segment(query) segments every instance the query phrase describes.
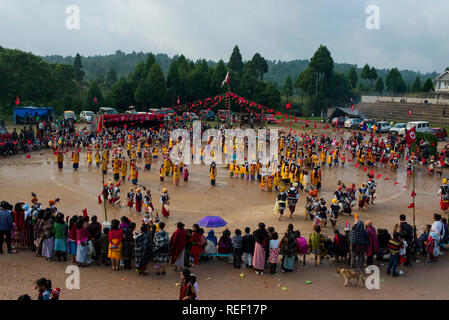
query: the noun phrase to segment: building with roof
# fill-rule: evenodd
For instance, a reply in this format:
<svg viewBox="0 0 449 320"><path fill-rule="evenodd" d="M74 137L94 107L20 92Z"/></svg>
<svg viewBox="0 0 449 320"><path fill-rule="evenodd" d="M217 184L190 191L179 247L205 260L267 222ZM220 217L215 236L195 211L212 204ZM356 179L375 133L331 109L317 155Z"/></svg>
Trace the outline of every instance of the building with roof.
<svg viewBox="0 0 449 320"><path fill-rule="evenodd" d="M329 108L327 111L327 119L330 120L335 117L341 117L354 118L367 119L368 117L356 107L353 111L351 108L339 107L332 107L334 108Z"/></svg>
<svg viewBox="0 0 449 320"><path fill-rule="evenodd" d="M449 94L449 70L444 71L441 75L434 79L434 82L435 92L438 94L442 93Z"/></svg>

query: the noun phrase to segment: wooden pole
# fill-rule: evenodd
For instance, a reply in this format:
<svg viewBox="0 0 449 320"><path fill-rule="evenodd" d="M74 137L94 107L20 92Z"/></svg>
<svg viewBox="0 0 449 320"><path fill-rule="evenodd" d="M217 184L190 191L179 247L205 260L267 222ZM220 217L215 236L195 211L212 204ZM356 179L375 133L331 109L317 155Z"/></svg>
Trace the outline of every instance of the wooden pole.
<svg viewBox="0 0 449 320"><path fill-rule="evenodd" d="M102 160L102 165L105 160L104 155L104 146L103 135L101 135L101 142ZM105 222L107 222L107 216L106 199L104 195L103 196L104 212ZM105 177L103 168L101 168L102 174L102 190L104 190L104 185ZM103 123L101 123L101 129L100 134L102 134L103 128ZM99 121L103 121L101 120L104 118L100 117Z"/></svg>
<svg viewBox="0 0 449 320"><path fill-rule="evenodd" d="M416 238L415 221L415 196L413 196L413 229L414 238ZM415 159L413 158L413 191L413 195L415 194Z"/></svg>
<svg viewBox="0 0 449 320"><path fill-rule="evenodd" d="M233 127L232 126L231 108L230 107L230 71L228 68L228 72L229 76L227 83L228 91L227 97L228 109L228 114L229 128Z"/></svg>

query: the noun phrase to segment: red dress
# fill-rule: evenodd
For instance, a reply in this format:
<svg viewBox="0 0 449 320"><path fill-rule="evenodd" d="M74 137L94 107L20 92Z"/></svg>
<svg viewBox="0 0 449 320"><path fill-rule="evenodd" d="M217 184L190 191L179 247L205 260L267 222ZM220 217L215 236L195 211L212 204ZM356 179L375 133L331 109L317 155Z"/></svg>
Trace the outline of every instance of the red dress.
<svg viewBox="0 0 449 320"><path fill-rule="evenodd" d="M203 250L202 251L201 240L202 237L200 233L194 232L190 240L190 241L192 245L190 251L190 252L194 257L194 262L197 266L198 262L199 254L201 254Z"/></svg>

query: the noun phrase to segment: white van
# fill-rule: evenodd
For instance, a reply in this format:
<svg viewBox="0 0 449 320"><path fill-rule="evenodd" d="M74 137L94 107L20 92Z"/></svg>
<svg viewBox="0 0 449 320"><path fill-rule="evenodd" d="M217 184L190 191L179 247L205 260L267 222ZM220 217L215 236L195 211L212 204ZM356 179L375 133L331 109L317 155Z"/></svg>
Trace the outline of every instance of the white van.
<svg viewBox="0 0 449 320"><path fill-rule="evenodd" d="M418 132L429 133L431 130L430 123L426 121L415 121L413 122L408 122L406 126L406 129L409 130L414 127L416 127L416 132Z"/></svg>

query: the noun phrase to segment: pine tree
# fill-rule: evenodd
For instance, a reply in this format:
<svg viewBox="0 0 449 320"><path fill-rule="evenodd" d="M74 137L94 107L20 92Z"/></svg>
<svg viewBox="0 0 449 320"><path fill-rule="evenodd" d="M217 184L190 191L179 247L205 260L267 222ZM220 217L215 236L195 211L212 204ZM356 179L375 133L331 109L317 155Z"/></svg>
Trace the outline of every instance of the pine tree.
<svg viewBox="0 0 449 320"><path fill-rule="evenodd" d="M74 60L75 76L75 80L80 84L82 83L84 75L85 75L84 71L82 70L83 68L80 54L78 52Z"/></svg>
<svg viewBox="0 0 449 320"><path fill-rule="evenodd" d="M289 96L290 98L293 94L293 87L292 80L290 76L287 76L283 87L282 93L286 96L287 100L287 103L289 100Z"/></svg>
<svg viewBox="0 0 449 320"><path fill-rule="evenodd" d="M428 78L427 79L423 85L422 90L423 92L427 93L434 90L434 87L432 79Z"/></svg>
<svg viewBox="0 0 449 320"><path fill-rule="evenodd" d="M228 65L230 69L240 74L243 72L244 65L243 63L241 53L240 55L239 47L236 45L234 48L230 58L229 64Z"/></svg>
<svg viewBox="0 0 449 320"><path fill-rule="evenodd" d="M351 86L352 89L356 88L358 80L358 77L356 69L353 66L349 71L347 76Z"/></svg>
<svg viewBox="0 0 449 320"><path fill-rule="evenodd" d="M382 78L380 77L378 77L376 82L375 84L375 88L376 92L381 93L383 92L384 88L384 83Z"/></svg>
<svg viewBox="0 0 449 320"><path fill-rule="evenodd" d="M412 86L412 87L411 91L415 93L421 92L422 90L421 84L419 76L417 76Z"/></svg>

